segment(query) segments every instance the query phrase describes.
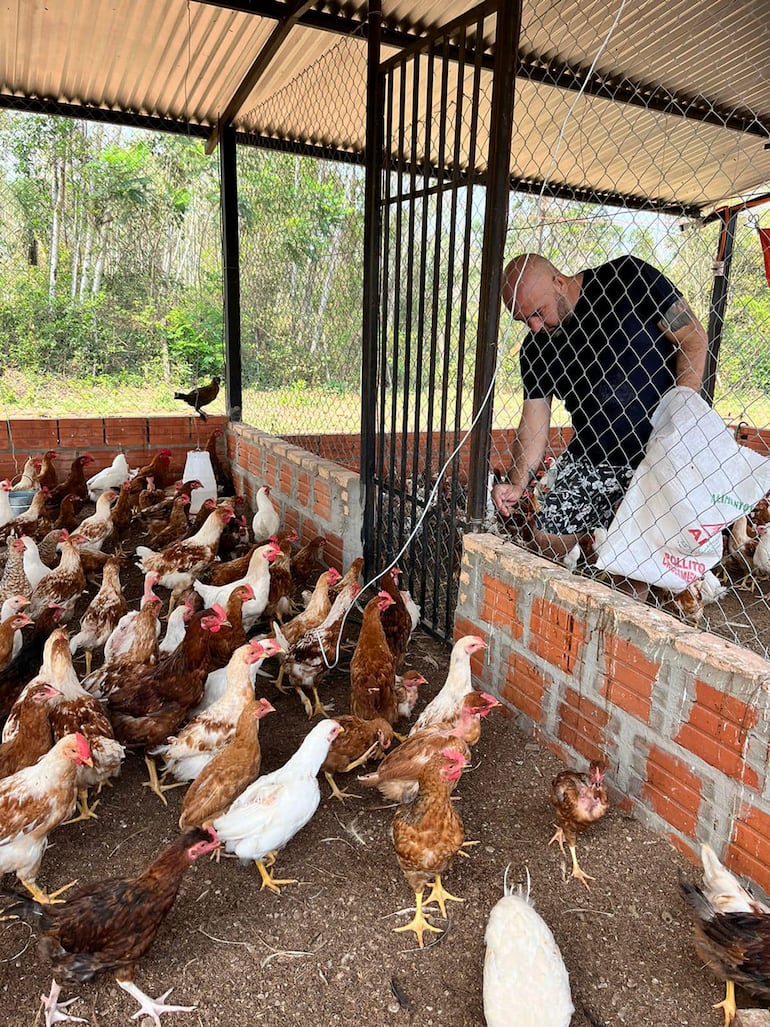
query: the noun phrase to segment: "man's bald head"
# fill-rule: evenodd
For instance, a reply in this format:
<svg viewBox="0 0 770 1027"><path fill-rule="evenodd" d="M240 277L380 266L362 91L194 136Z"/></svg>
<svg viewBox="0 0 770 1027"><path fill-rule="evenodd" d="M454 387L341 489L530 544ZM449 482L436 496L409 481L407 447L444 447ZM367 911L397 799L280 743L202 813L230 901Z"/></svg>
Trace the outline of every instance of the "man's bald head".
<svg viewBox="0 0 770 1027"><path fill-rule="evenodd" d="M504 271L502 293L503 302L517 320L525 321L533 332L544 330L550 335L566 319L572 314L580 289L581 276L570 278L559 271L547 258L535 253L524 253L509 262Z"/></svg>

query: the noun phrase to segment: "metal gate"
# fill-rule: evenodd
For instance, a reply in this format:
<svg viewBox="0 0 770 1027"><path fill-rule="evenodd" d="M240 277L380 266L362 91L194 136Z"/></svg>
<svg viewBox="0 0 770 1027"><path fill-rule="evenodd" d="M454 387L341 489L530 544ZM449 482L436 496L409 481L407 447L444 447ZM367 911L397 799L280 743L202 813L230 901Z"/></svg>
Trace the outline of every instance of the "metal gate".
<svg viewBox="0 0 770 1027"><path fill-rule="evenodd" d="M451 637L458 586L463 533L469 528L469 493L474 481L470 438L454 453L475 419L475 431L489 433L488 407L478 414L473 389L494 365L494 351L486 353L489 326L480 321L493 317L493 338L497 338L499 254L492 254L493 268L485 267L485 223L491 211L490 188L493 89L500 89L494 62L484 41L494 38L497 3L485 3L420 44L381 64L376 82L370 82L370 103L377 107L379 136L371 134L366 143L382 158L378 169L370 160L368 204L370 231L367 241L378 257L368 264L370 323L363 334L377 340L364 364L363 436L366 497L364 549L369 570L378 571L396 559L404 574L402 582L421 606L424 625L443 637ZM484 306L484 277L493 274L495 283ZM501 253L504 236L506 203L499 231ZM507 156L504 161L506 202L508 173ZM367 395L366 380L377 382ZM367 467L366 437L371 445ZM475 478L486 484L486 472Z"/></svg>

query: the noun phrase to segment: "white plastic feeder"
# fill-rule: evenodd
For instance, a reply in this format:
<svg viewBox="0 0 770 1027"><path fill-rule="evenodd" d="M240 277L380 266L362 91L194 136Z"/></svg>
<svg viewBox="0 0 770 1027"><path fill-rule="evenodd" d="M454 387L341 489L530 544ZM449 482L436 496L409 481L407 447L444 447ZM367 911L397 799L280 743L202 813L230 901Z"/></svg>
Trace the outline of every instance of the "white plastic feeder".
<svg viewBox="0 0 770 1027"><path fill-rule="evenodd" d="M207 498L217 499L217 488L209 453L201 450L187 452L183 476L184 481L196 479L201 482L202 487L192 491L191 498L190 514L194 515L198 512Z"/></svg>

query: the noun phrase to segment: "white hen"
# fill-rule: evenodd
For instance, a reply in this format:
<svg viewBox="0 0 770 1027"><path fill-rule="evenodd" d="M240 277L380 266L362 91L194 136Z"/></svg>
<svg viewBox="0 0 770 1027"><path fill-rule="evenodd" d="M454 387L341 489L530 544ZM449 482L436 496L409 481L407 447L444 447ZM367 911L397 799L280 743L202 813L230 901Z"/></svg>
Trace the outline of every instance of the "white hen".
<svg viewBox="0 0 770 1027"><path fill-rule="evenodd" d="M758 900L742 886L735 876L721 863L713 849L705 842L701 847L701 859L703 867L703 891L710 904L721 913L770 913L770 909Z"/></svg>
<svg viewBox="0 0 770 1027"><path fill-rule="evenodd" d="M485 642L478 636L469 635L461 638L456 642L452 650L448 674L444 684L440 691L422 712L410 731L410 735L421 729L459 718L464 696L474 691L471 677L470 658L472 654L487 647Z"/></svg>
<svg viewBox="0 0 770 1027"><path fill-rule="evenodd" d="M551 930L529 902L530 889L529 872L526 896L521 887L515 890L507 888L507 869L504 894L491 911L485 934L486 949L483 973L483 999L485 1020L488 1027L568 1027L574 1012L567 969Z"/></svg>
<svg viewBox="0 0 770 1027"><path fill-rule="evenodd" d="M100 471L88 479L86 483L90 500L95 502L100 492L108 489L119 488L125 481L133 476L129 468L128 461L123 453L118 453L115 457L111 466Z"/></svg>
<svg viewBox="0 0 770 1027"><path fill-rule="evenodd" d="M265 541L278 532L280 525L280 517L269 497L270 493L270 487L266 485L259 488L256 497L256 511L252 520L252 529L254 538L257 543Z"/></svg>
<svg viewBox="0 0 770 1027"><path fill-rule="evenodd" d="M328 754L330 745L340 732L340 724L333 720L324 720L313 727L289 761L277 770L256 780L235 800L226 813L216 819L212 825L227 851L235 853L243 862L256 860L263 886L279 894L279 885L297 882L273 879L267 869L275 860L275 856L314 815L320 802L320 792L317 775Z"/></svg>
<svg viewBox="0 0 770 1027"><path fill-rule="evenodd" d="M204 584L197 580L193 582L194 589L202 598L206 608L210 609L217 605L226 607L231 594L240 585L249 584L254 592L253 597L242 604L242 619L244 628L248 633L263 613L268 603L270 584L270 565L281 552L278 546L272 541L256 549L250 558L246 574L241 578L221 586Z"/></svg>

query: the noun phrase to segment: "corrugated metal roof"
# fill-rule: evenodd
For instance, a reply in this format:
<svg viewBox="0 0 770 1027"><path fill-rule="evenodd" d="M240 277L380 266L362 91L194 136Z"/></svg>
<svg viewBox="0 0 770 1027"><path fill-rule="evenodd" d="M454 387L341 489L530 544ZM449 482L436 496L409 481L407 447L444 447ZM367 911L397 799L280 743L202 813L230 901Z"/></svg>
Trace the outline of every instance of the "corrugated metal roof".
<svg viewBox="0 0 770 1027"><path fill-rule="evenodd" d="M709 208L731 198L767 188L770 178L770 153L763 144L770 136L770 3L761 0L524 0L511 172L530 181L548 180L576 188ZM0 7L0 93L157 117L213 128L276 26L275 19L248 13L254 9L286 12L286 5L270 0L222 4L156 0L56 0L10 0ZM233 121L237 130L360 152L364 146L366 47L362 31L343 37L301 22L291 32ZM384 25L394 31L426 32L473 8L460 0L384 0ZM334 10L326 4L311 10L311 22L345 16L346 24L365 19L365 2ZM586 95L554 86L558 74L584 72L596 62ZM669 96L669 112L609 100L614 89L627 98L655 95L659 108ZM752 132L723 125L732 113L754 122ZM486 73L479 113L487 118L491 77ZM703 124L698 118L707 109L718 124ZM420 117L427 116L425 97L419 98Z"/></svg>

